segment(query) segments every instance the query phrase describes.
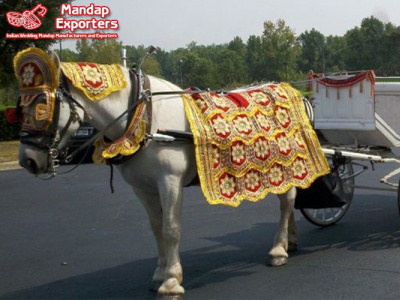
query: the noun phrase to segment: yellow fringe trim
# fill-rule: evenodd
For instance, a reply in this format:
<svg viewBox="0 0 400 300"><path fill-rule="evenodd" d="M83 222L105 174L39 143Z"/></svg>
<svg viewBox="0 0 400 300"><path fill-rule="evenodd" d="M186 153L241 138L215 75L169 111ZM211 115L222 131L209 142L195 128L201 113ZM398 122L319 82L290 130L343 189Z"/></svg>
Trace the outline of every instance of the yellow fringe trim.
<svg viewBox="0 0 400 300"><path fill-rule="evenodd" d="M107 159L111 159L118 155L128 156L133 154L137 152L140 148L140 143L144 140L146 132L146 122L143 118L144 114L146 110L147 103L143 102L139 104L132 119L131 123L126 132L123 136L115 141L108 143L105 142L103 137L101 137L94 142L95 150L93 154L92 158L95 163L106 163Z"/></svg>

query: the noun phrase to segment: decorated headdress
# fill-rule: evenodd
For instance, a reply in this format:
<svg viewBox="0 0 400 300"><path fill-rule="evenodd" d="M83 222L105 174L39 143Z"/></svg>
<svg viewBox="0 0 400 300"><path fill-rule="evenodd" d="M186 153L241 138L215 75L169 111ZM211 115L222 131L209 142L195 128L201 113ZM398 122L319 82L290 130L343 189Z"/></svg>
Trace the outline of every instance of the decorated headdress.
<svg viewBox="0 0 400 300"><path fill-rule="evenodd" d="M20 98L20 104L22 107L24 115L22 125L22 130L29 130L39 131L48 129L53 117L55 101L55 93L59 83L59 75L57 66L51 57L42 50L37 48L29 48L19 52L14 59L14 70L19 82ZM34 104L34 101L40 94L45 95L45 101ZM34 109L26 109L31 105L35 105Z"/></svg>

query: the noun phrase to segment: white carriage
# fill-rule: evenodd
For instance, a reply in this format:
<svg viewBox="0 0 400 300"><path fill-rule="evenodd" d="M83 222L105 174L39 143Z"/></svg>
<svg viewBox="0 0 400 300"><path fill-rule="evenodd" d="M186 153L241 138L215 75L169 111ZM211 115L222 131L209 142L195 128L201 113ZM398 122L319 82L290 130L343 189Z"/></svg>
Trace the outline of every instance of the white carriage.
<svg viewBox="0 0 400 300"><path fill-rule="evenodd" d="M351 73L322 76L311 74L309 86L312 91L312 97L311 101L314 113L314 127L319 133L324 153L329 158L340 156L345 158L340 169L340 176L347 191L348 203L342 207L315 209L300 209L302 213L311 223L321 226L329 226L340 220L346 212L351 202L354 188L358 188L379 190L398 191L398 184L388 180L400 173L400 167L391 172L379 180L388 187L370 187L355 184L355 177L369 168L355 161L364 160L379 163L389 163L400 164L400 160L393 154L392 149L400 146L400 81L396 81L396 78L375 78L373 71L364 71ZM398 203L400 208L400 201L398 196Z"/></svg>

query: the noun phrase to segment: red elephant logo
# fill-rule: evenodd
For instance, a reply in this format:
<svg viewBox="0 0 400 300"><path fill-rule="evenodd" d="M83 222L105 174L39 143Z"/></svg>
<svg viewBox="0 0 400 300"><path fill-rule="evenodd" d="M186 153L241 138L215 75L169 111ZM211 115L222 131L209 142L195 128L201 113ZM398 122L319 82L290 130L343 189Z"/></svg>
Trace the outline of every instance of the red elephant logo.
<svg viewBox="0 0 400 300"><path fill-rule="evenodd" d="M8 23L13 26L17 27L21 27L22 25L25 29L29 30L33 30L41 26L43 24L42 23L38 16L35 15L36 11L38 11L37 14L42 17L47 13L48 9L41 4L39 4L31 10L27 10L22 13L11 11L6 14Z"/></svg>

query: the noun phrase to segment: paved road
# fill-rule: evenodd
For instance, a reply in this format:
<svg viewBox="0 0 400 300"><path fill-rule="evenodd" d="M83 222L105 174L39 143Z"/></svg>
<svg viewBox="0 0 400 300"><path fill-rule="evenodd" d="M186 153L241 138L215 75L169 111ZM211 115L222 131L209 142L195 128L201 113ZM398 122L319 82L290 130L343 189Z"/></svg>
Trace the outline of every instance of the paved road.
<svg viewBox="0 0 400 300"><path fill-rule="evenodd" d="M238 208L211 206L205 203L199 188L190 188L185 190L184 228L181 246L181 254L185 275L186 299L400 299L400 221L395 194L383 192L358 191L347 215L335 226L324 229L317 228L306 221L297 210L296 214L299 228L299 250L292 255L287 266L280 268L265 267L265 263L268 251L272 244L278 218L278 201L274 195L259 203L244 203ZM94 299L98 298L141 299L154 299L155 295L147 290L156 261L155 246L144 211L139 204L131 200L130 191L117 174L115 181L115 194L111 194L108 186L109 168L84 164L74 172L49 181L40 181L22 170L0 171L0 299ZM386 167L380 165L378 170L359 179L364 184L373 184Z"/></svg>

